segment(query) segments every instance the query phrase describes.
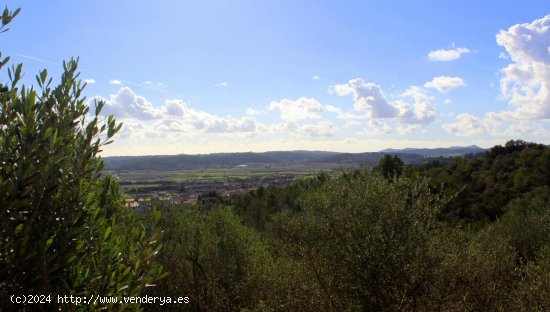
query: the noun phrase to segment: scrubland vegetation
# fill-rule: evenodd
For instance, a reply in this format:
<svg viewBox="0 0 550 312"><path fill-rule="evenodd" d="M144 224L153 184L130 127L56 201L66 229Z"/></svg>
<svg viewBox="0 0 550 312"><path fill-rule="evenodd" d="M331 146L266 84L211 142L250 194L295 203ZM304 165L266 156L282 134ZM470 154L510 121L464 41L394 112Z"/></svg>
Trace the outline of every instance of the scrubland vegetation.
<svg viewBox="0 0 550 312"><path fill-rule="evenodd" d="M497 146L478 158L457 158L444 167L434 163L419 167L406 167L396 158L386 157L375 170L342 171L338 176L323 175L302 181L286 188L261 188L237 200L230 206L208 202L199 203L196 207L166 210L159 224L166 232L159 260L169 274L152 292L160 294L168 292L192 294L192 310L321 311L496 311L503 310L544 311L550 304L549 266L550 262L550 195L548 165L550 149L542 145L510 140L505 146Z"/></svg>
<svg viewBox="0 0 550 312"><path fill-rule="evenodd" d="M417 167L405 166L398 158L386 156L375 169L346 170L331 176L323 174L297 182L285 188L263 187L233 200L231 206L215 200L201 200L194 207L176 206L143 212L131 212L126 209L116 180L101 176L100 150L120 128L113 118L100 118L101 102L92 113L84 103L75 59L64 64L64 73L59 84L53 86L45 70L37 76L37 90L20 85L21 64L8 69L10 81L0 86L0 308L7 310L55 310L58 304L13 305L8 301L11 294L189 296L188 305L61 305L60 310L71 310L229 311L547 311L550 304L550 147L516 140L494 147L479 157L457 157L444 166L435 162ZM16 12L5 11L1 25L6 26Z"/></svg>

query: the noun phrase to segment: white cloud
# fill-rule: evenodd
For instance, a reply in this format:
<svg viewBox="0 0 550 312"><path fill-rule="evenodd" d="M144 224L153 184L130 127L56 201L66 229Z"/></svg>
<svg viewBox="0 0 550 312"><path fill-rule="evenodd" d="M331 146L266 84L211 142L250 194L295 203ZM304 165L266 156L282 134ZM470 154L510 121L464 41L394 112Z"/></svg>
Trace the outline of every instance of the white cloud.
<svg viewBox="0 0 550 312"><path fill-rule="evenodd" d="M164 119L159 126L164 126L166 130L183 132L200 131L214 133L256 132L257 127L255 119L248 117L237 118L229 117L222 117L218 116L191 108L186 103L181 100L174 99L172 100L166 100L163 107Z"/></svg>
<svg viewBox="0 0 550 312"><path fill-rule="evenodd" d="M443 129L450 133L460 136L469 136L483 133L485 132L485 128L482 122L481 118L467 113L460 113L456 118L458 121L454 123L450 123L442 125Z"/></svg>
<svg viewBox="0 0 550 312"><path fill-rule="evenodd" d="M414 99L415 103L424 103L428 102L434 98L428 95L426 90L420 87L416 86L413 85L408 88L402 93L399 95L402 97L411 97Z"/></svg>
<svg viewBox="0 0 550 312"><path fill-rule="evenodd" d="M137 95L128 87L123 87L115 94L111 95L107 101L103 111L106 115L112 114L119 118L131 118L139 120L145 120L158 119L162 118L162 112L151 104L146 98Z"/></svg>
<svg viewBox="0 0 550 312"><path fill-rule="evenodd" d="M315 123L301 124L296 121L288 120L283 121L277 124L273 124L266 127L266 131L273 133L278 133L277 136L280 137L287 137L287 135L292 138L298 138L306 136L311 137L326 137L334 135L339 129L333 125L333 123L326 119L319 120Z"/></svg>
<svg viewBox="0 0 550 312"><path fill-rule="evenodd" d="M366 119L370 118L367 115L363 114L360 115L347 112L340 108L332 105L326 105L324 109L328 112L335 113L337 114L336 118L343 120L351 120Z"/></svg>
<svg viewBox="0 0 550 312"><path fill-rule="evenodd" d="M120 85L123 83L119 80L113 79L114 80L110 80L109 84L114 85Z"/></svg>
<svg viewBox="0 0 550 312"><path fill-rule="evenodd" d="M361 78L351 79L347 84L335 85L329 89L341 96L353 94L354 100L354 107L356 111L365 112L369 118L388 118L397 117L398 111L395 106L391 105L386 99L380 87L373 83L367 83Z"/></svg>
<svg viewBox="0 0 550 312"><path fill-rule="evenodd" d="M88 79L84 80L85 83L90 84L95 84L96 82L96 80L94 79Z"/></svg>
<svg viewBox="0 0 550 312"><path fill-rule="evenodd" d="M301 97L295 100L284 99L280 101L274 101L270 103L269 108L270 111L277 111L281 113L281 119L288 121L292 121L308 119L317 119L321 118L321 114L324 110L322 105L315 99L311 98Z"/></svg>
<svg viewBox="0 0 550 312"><path fill-rule="evenodd" d="M456 116L457 122L444 124L441 126L448 132L460 136L468 136L485 133L495 136L502 135L503 132L501 126L505 123L510 120L510 114L505 112L501 113L488 112L482 117L475 116L471 114L465 113L459 114Z"/></svg>
<svg viewBox="0 0 550 312"><path fill-rule="evenodd" d="M204 130L207 132L216 133L235 133L239 132L244 133L251 133L256 131L257 127L255 119L249 117L245 117L238 119L233 118L229 117L224 118L220 117L211 118Z"/></svg>
<svg viewBox="0 0 550 312"><path fill-rule="evenodd" d="M395 104L399 111L398 120L403 124L426 125L434 121L436 116L435 108L431 105L430 101L433 99L427 95L424 89L417 86L410 86L401 96L414 98L414 104L410 104L402 101L396 101Z"/></svg>
<svg viewBox="0 0 550 312"><path fill-rule="evenodd" d="M441 76L433 78L432 81L430 81L424 84L424 87L428 88L432 88L436 89L440 92L447 92L453 89L461 86L465 86L465 83L463 79L459 77Z"/></svg>
<svg viewBox="0 0 550 312"><path fill-rule="evenodd" d="M405 135L411 133L415 130L421 127L420 125L416 124L407 124L405 125L401 125L397 127L397 130L400 135Z"/></svg>
<svg viewBox="0 0 550 312"><path fill-rule="evenodd" d="M483 119L483 124L487 132L493 135L497 135L501 133L499 130L499 128L509 117L507 113L499 113L489 112L487 113L486 113Z"/></svg>
<svg viewBox="0 0 550 312"><path fill-rule="evenodd" d="M283 121L282 123L271 125L270 124L269 129L271 132L284 131L294 132L298 130L299 126L295 121Z"/></svg>
<svg viewBox="0 0 550 312"><path fill-rule="evenodd" d="M500 80L501 93L515 109L514 117L521 119L550 119L550 54L549 50L550 42L550 14L531 23L517 24L506 30L501 30L496 37L497 43L505 48L512 62L502 70L504 77Z"/></svg>
<svg viewBox="0 0 550 312"><path fill-rule="evenodd" d="M308 134L309 136L316 137L322 137L320 136L326 137L334 135L337 129L330 121L326 120L322 120L315 124L312 124L304 125L298 128L298 131Z"/></svg>
<svg viewBox="0 0 550 312"><path fill-rule="evenodd" d="M352 86L348 83L344 83L346 84L338 84L333 86L329 88L329 93L331 94L335 93L340 96L345 96L351 94L353 94L354 90Z"/></svg>
<svg viewBox="0 0 550 312"><path fill-rule="evenodd" d="M144 87L151 90L158 90L156 91L160 90L155 88L157 87L161 87L165 85L161 82L155 82L150 80L146 80L141 83L141 85ZM130 82L129 84L131 84Z"/></svg>
<svg viewBox="0 0 550 312"><path fill-rule="evenodd" d="M345 123L343 127L346 129L352 128L355 127L362 125L362 123L358 121L354 120L350 120Z"/></svg>
<svg viewBox="0 0 550 312"><path fill-rule="evenodd" d="M509 60L509 56L505 53L504 52L500 52L499 56L498 56L500 59Z"/></svg>
<svg viewBox="0 0 550 312"><path fill-rule="evenodd" d="M436 116L435 110L433 106L428 103L416 103L413 105L401 101L397 103L399 104L400 114L398 118L399 121L404 124L411 124L426 125L434 121Z"/></svg>
<svg viewBox="0 0 550 312"><path fill-rule="evenodd" d="M325 108L327 112L335 113L339 113L342 112L342 109L333 105L326 105Z"/></svg>
<svg viewBox="0 0 550 312"><path fill-rule="evenodd" d="M122 129L117 134L117 140L123 140L127 139L131 137L141 136L146 127L144 123L138 120L131 119L125 120L124 120Z"/></svg>
<svg viewBox="0 0 550 312"><path fill-rule="evenodd" d="M165 101L163 106L159 108L152 105L145 97L135 94L133 90L128 87L123 87L115 94L111 95L106 101L103 113L107 115L114 114L116 118L120 119L126 124L134 125L139 124L145 125L147 129L141 131L151 138L158 135L163 132L169 132L196 133L200 132L215 133L253 133L257 131L258 125L255 119L250 117L233 118L229 116L225 117L218 116L191 108L188 104L181 100L177 99L170 99ZM97 97L91 100L101 99L101 98Z"/></svg>
<svg viewBox="0 0 550 312"><path fill-rule="evenodd" d="M310 79L315 80L320 80L321 78L317 75L315 75Z"/></svg>
<svg viewBox="0 0 550 312"><path fill-rule="evenodd" d="M259 115L261 113L258 109L254 108L248 108L246 111L246 115L252 116Z"/></svg>
<svg viewBox="0 0 550 312"><path fill-rule="evenodd" d="M445 99L444 102L444 104L451 104L452 102L452 100L450 99Z"/></svg>
<svg viewBox="0 0 550 312"><path fill-rule="evenodd" d="M179 116L183 116L189 109L186 103L180 100L169 100L165 101L164 111L165 115L179 117Z"/></svg>
<svg viewBox="0 0 550 312"><path fill-rule="evenodd" d="M400 96L405 97L412 97L415 103L411 104L401 100L389 102L384 95L381 88L377 85L373 83L366 83L360 77L349 81L347 84L341 84L333 86L328 90L339 95L346 95L353 94L354 98L354 107L356 111L365 112L365 115L358 115L345 112L341 109L335 106L327 105L326 110L337 114L337 118L350 120L359 119L391 118L396 120L403 124L424 126L434 121L436 116L435 108L429 103L433 98L427 95L426 89L416 86L411 86ZM408 127L411 130L419 127ZM381 131L385 134L389 131Z"/></svg>
<svg viewBox="0 0 550 312"><path fill-rule="evenodd" d="M454 47L451 49L447 49L449 50L442 49L428 52L428 59L431 61L449 61L454 60L460 58L462 54L465 54L470 52L471 51L467 48L461 47Z"/></svg>
<svg viewBox="0 0 550 312"><path fill-rule="evenodd" d="M550 137L550 131L546 129L540 121L532 120L516 120L511 113L507 112L498 113L492 112L488 112L482 117L475 116L470 114L464 113L457 115L457 122L441 125L447 132L459 136L469 136L487 134L493 137L499 137L507 139L511 138L524 138L529 137L533 138L540 137Z"/></svg>
<svg viewBox="0 0 550 312"><path fill-rule="evenodd" d="M391 128L387 123L379 121L375 119L371 119L370 121L369 119L369 127L370 128L366 129L365 134L370 135L384 134L388 134L392 132Z"/></svg>
<svg viewBox="0 0 550 312"><path fill-rule="evenodd" d="M527 135L534 135L544 137L550 137L550 132L541 125L531 121L521 121L511 124L504 132L504 134L509 137L524 137Z"/></svg>

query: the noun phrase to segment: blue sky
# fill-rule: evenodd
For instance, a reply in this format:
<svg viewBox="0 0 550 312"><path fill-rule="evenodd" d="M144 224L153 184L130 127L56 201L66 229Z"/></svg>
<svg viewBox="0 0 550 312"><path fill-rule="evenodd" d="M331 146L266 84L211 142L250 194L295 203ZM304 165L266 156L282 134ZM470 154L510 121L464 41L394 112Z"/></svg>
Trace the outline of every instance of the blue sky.
<svg viewBox="0 0 550 312"><path fill-rule="evenodd" d="M31 85L38 70L45 68L55 77L60 77L62 60L79 56L81 77L89 81L86 93L89 100L103 99L107 102L105 113L113 113L126 126L104 155L124 155L232 152L305 149L359 152L408 147L436 147L477 144L486 148L515 138L550 144L550 3L546 1L260 1L7 1L9 8L22 7L22 12L0 39L3 54L11 56L13 62L24 63L25 81Z"/></svg>

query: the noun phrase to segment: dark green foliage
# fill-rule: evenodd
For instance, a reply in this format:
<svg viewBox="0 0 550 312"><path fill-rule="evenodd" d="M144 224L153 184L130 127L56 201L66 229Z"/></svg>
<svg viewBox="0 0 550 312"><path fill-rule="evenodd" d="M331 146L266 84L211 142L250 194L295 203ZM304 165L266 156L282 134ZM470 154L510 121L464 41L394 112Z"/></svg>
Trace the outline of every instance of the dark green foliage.
<svg viewBox="0 0 550 312"><path fill-rule="evenodd" d="M452 222L462 221L484 223L496 220L504 214L510 201L539 186L550 185L550 148L543 145L521 141L509 141L503 146L495 146L483 155L473 158L456 158L449 164L445 166L440 166L434 163L418 167L414 170L420 175L430 177L433 189L440 189L447 194L457 194L457 198L448 205L442 212L442 218Z"/></svg>
<svg viewBox="0 0 550 312"><path fill-rule="evenodd" d="M498 235L505 238L516 254L516 261L521 264L537 260L540 252L550 241L550 186L546 186L536 188L510 203L507 214L495 224L499 232Z"/></svg>
<svg viewBox="0 0 550 312"><path fill-rule="evenodd" d="M6 32L10 29L6 27L20 12L22 10L19 8L14 11L11 11L6 7L0 17L1 20L0 33ZM4 59L0 64L2 66L4 66L7 62L6 58L5 60Z"/></svg>
<svg viewBox="0 0 550 312"><path fill-rule="evenodd" d="M518 311L547 311L550 304L550 248L547 243L543 249L541 249L536 260L528 263L524 266L522 271L523 275L515 294L512 307Z"/></svg>
<svg viewBox="0 0 550 312"><path fill-rule="evenodd" d="M383 176L387 179L392 179L395 177L400 177L403 172L404 162L397 156L385 155L380 161L377 169L381 171Z"/></svg>
<svg viewBox="0 0 550 312"><path fill-rule="evenodd" d="M21 85L22 64L8 68L9 82L0 84L0 301L2 307L10 294L89 295L136 295L160 273L160 268L153 263L151 258L161 247L154 243L156 231L145 232L138 222L123 206L117 183L108 177L100 178L102 163L98 155L104 145L108 144L121 127L111 115L103 121L99 114L104 103L97 103L95 113L91 114L82 95L84 85L78 80L77 59L63 64L64 72L58 85L52 87L52 80L44 69L36 78L39 93L34 88ZM116 310L138 308L132 305L122 306L118 305L110 308ZM63 310L74 310L80 308L70 304L63 306ZM101 306L90 306L85 309L99 309ZM2 18L3 26L6 20L6 12ZM22 305L13 309L23 309ZM54 305L42 309L51 309Z"/></svg>
<svg viewBox="0 0 550 312"><path fill-rule="evenodd" d="M224 199L215 191L210 191L200 195L198 198L198 204L200 207L200 209L209 209L213 206L217 205L222 204L224 203Z"/></svg>
<svg viewBox="0 0 550 312"><path fill-rule="evenodd" d="M388 156L386 170L361 170L343 171L338 175L321 174L284 188L262 187L243 196L234 197L227 208L202 203L196 206L197 211L177 210L164 221L167 248L160 259L172 275L154 290L185 294L197 298L189 310L304 311L543 311L549 304L550 212L547 165L548 147L515 141L503 147L496 147L481 157L456 158L448 162L430 163L418 168L404 167L396 158ZM492 196L497 196L498 206L485 205ZM492 222L489 213L495 209L497 214ZM238 293L243 284L247 291Z"/></svg>
<svg viewBox="0 0 550 312"><path fill-rule="evenodd" d="M429 253L433 237L438 230L435 215L444 201L430 194L427 181L412 182L404 179L397 179L390 183L382 177L368 172L360 172L352 177L331 179L315 190L308 193L303 199L304 211L295 217L288 226L287 238L295 243L296 253L305 261L312 278L318 282L335 311L360 309L376 311L411 310L419 305L418 298L426 291L435 259Z"/></svg>
<svg viewBox="0 0 550 312"><path fill-rule="evenodd" d="M169 275L161 281L157 288L151 290L151 295L166 296L187 296L191 298L188 308L194 311L238 311L244 308L254 308L261 303L265 291L269 286L268 278L273 262L266 246L255 231L241 224L239 218L227 208L218 206L205 211L179 209L166 212L160 225L167 231L163 241L165 246L159 256ZM172 308L176 311L180 311L182 306L162 307L148 306L152 310L159 308L163 311Z"/></svg>
<svg viewBox="0 0 550 312"><path fill-rule="evenodd" d="M273 225L273 215L279 213L289 211L296 211L300 210L300 206L298 202L298 197L303 193L304 181L284 188L274 187L260 188L243 196L236 196L232 198L232 205L237 213L241 216L245 223L267 234L271 232L270 230ZM316 179L319 181L325 179L329 176L325 174L320 174Z"/></svg>

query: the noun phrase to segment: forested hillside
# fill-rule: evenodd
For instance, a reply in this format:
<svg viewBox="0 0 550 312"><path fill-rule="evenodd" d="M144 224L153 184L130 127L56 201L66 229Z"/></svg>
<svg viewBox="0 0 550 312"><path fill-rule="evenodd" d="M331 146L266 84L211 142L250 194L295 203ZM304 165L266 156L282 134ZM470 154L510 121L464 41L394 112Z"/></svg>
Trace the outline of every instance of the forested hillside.
<svg viewBox="0 0 550 312"><path fill-rule="evenodd" d="M361 165L367 165L371 166L377 164L381 158L388 154L399 156L406 163L425 163L438 158L445 162L450 157L480 153L484 150L476 146L469 147L459 147L428 149L390 149L379 152L353 153L345 153L321 151L280 151L257 153L219 153L200 155L184 155L136 156L124 156L108 157L104 158L106 170L119 171L152 170L181 170L215 168L252 164L274 165L295 164L307 165L314 164Z"/></svg>
<svg viewBox="0 0 550 312"><path fill-rule="evenodd" d="M426 165L415 168L416 173L429 178L434 188L440 187L445 194L455 194L455 198L443 212L445 218L449 220L482 221L493 221L502 216L508 209L509 203L514 199L519 197L540 187L550 186L550 148L541 144L529 143L521 141L509 141L503 146L495 146L479 157L471 158L455 158L450 164L442 165L436 161Z"/></svg>
<svg viewBox="0 0 550 312"><path fill-rule="evenodd" d="M398 157L386 156L374 170L343 171L337 176L322 174L313 179L304 180L285 188L269 187L227 200L209 197L192 207L175 207L164 212L161 224L165 230L164 247L158 259L169 273L151 293L187 293L193 298L190 311L240 310L253 311L445 311L453 310L488 311L506 310L545 311L550 304L550 210L549 165L550 147L521 141L510 141L503 146L496 146L476 158L456 158L446 166L436 162L421 166L407 166Z"/></svg>

